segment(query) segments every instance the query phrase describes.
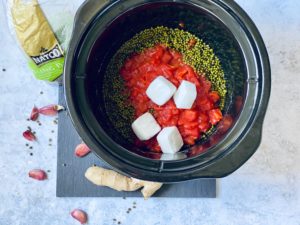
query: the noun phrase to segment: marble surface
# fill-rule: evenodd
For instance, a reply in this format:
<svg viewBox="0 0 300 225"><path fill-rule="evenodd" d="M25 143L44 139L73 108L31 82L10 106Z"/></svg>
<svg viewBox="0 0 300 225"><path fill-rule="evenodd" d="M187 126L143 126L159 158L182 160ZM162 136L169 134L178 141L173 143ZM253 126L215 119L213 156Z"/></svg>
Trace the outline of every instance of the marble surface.
<svg viewBox="0 0 300 225"><path fill-rule="evenodd" d="M89 215L89 224L97 225L104 224L115 224L119 221L123 224L133 225L138 224L160 225L170 224L177 225L186 224L190 225L209 224L214 225L221 224L231 225L236 224L251 225L255 224L270 225L300 225L300 121L299 117L300 101L300 1L290 0L264 0L258 1L238 0L238 2L254 20L262 34L269 52L272 68L272 93L264 127L262 143L256 154L240 169L228 177L218 180L218 197L214 199L152 199L145 201L139 198L133 199L93 198L55 198L56 150L56 126L50 118L41 118L42 126L25 121L34 103L39 106L57 102L57 87L34 79L26 64L22 54L7 31L4 9L0 8L0 41L1 45L0 58L0 164L0 225L67 225L78 224L68 213L74 208L83 208ZM31 168L42 168L49 171L49 179L43 182L38 182L28 178L27 173ZM39 141L33 144L33 150L26 147L26 142L22 137L22 132L30 125L37 133ZM65 23L69 22L81 0L69 2L65 0L59 2L64 8ZM138 207L132 209L131 214L126 213L127 209L132 206L134 200ZM53 145L49 146L49 138L53 138ZM47 17L55 14L47 12Z"/></svg>

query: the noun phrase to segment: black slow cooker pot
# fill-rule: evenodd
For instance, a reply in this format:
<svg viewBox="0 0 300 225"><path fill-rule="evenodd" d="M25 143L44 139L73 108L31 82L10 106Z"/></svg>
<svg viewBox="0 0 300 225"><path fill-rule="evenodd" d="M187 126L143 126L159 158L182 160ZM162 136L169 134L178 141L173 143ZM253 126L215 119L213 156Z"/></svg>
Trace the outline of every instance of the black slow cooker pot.
<svg viewBox="0 0 300 225"><path fill-rule="evenodd" d="M94 153L118 171L129 176L141 179L163 182L175 182L200 178L209 178L224 177L239 168L256 150L260 144L263 121L269 98L271 82L270 67L267 52L262 39L257 29L251 20L246 14L234 1L228 0L121 0L111 1L87 0L78 11L76 15L74 29L66 59L64 75L65 93L68 109L74 125L84 142L93 149ZM103 78L109 61L122 44L144 29L158 26L166 26L175 29L179 26L202 39L212 48L220 60L225 73L226 84L228 90L223 112L224 117L229 116L233 119L232 128L221 131L216 128L214 132L198 141L196 145L185 147L181 153L170 159L157 153L151 153L142 149L129 142L116 130L112 127L108 117L109 111L106 110L102 94Z"/></svg>

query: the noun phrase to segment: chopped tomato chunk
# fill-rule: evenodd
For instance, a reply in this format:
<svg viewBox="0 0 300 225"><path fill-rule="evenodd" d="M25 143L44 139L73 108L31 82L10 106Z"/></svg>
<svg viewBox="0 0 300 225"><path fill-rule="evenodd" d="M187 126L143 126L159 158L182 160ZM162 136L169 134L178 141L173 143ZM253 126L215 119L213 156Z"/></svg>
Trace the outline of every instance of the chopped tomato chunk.
<svg viewBox="0 0 300 225"><path fill-rule="evenodd" d="M215 91L211 91L211 82L207 80L203 75L199 74L190 66L184 63L182 54L163 45L159 44L151 48L145 50L138 54L134 54L125 61L124 66L120 69L120 73L124 80L129 96L129 101L135 109L135 116L137 117L148 111L151 112L161 127L177 126L185 144L192 145L200 138L202 134L206 132L214 125L221 121L218 127L219 132L223 132L229 129L233 120L226 116L222 120L222 113L218 106L220 98L219 94ZM151 82L161 74L178 88L182 80L188 80L196 85L197 93L197 97L195 103L191 109L178 109L172 99L162 106L158 106L147 97L146 91ZM162 152L155 137L145 142L137 141L138 146L146 147L153 152Z"/></svg>
<svg viewBox="0 0 300 225"><path fill-rule="evenodd" d="M221 113L220 109L212 109L214 110L210 110L209 113L209 120L212 125L214 125L218 123L222 118L222 111Z"/></svg>
<svg viewBox="0 0 300 225"><path fill-rule="evenodd" d="M162 63L166 63L166 64L170 62L172 60L172 56L170 52L166 51L165 52L162 57L161 59Z"/></svg>
<svg viewBox="0 0 300 225"><path fill-rule="evenodd" d="M195 120L197 119L197 115L198 115L197 111L193 110L185 110L181 113L181 117L182 119L190 122Z"/></svg>
<svg viewBox="0 0 300 225"><path fill-rule="evenodd" d="M220 97L218 93L219 92L213 91L209 93L209 96L210 100L214 102L215 103L219 101L220 99Z"/></svg>
<svg viewBox="0 0 300 225"><path fill-rule="evenodd" d="M231 128L233 121L233 120L232 116L227 114L228 115L225 115L221 121L219 123L217 127L219 133L220 132L222 134L229 130Z"/></svg>

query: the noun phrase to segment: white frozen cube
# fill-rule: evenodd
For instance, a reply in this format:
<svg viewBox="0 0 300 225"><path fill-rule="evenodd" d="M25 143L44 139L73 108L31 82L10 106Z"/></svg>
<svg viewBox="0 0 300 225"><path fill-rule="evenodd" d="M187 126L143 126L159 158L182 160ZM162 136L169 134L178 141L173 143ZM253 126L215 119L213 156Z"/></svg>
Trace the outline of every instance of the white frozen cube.
<svg viewBox="0 0 300 225"><path fill-rule="evenodd" d="M137 137L142 141L148 140L156 135L161 129L160 125L156 122L155 118L153 117L151 113L147 112L136 119L132 124L132 128Z"/></svg>
<svg viewBox="0 0 300 225"><path fill-rule="evenodd" d="M173 97L175 103L177 108L182 109L190 109L192 106L197 96L196 84L195 86L195 84L185 80L183 80L180 85Z"/></svg>
<svg viewBox="0 0 300 225"><path fill-rule="evenodd" d="M157 78L153 80L149 86L146 91L147 96L156 104L160 106L165 104L168 100L172 98L172 97L176 91L176 86L174 85L168 80L162 76L158 76Z"/></svg>
<svg viewBox="0 0 300 225"><path fill-rule="evenodd" d="M162 130L158 135L157 138L157 140L160 146L163 153L166 153L173 154L179 151L183 145L183 140L179 131L176 126L171 126L173 127L167 127L163 129Z"/></svg>
<svg viewBox="0 0 300 225"><path fill-rule="evenodd" d="M187 157L186 154L185 154L181 152L178 152L174 154L164 153L161 155L160 160L167 161L178 160L183 159Z"/></svg>

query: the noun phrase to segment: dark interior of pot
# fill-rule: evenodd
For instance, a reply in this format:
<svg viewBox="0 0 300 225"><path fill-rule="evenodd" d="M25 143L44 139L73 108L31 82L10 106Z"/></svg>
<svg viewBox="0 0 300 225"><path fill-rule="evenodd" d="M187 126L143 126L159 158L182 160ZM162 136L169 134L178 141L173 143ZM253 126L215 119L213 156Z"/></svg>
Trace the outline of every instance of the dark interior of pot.
<svg viewBox="0 0 300 225"><path fill-rule="evenodd" d="M102 93L106 68L111 58L122 45L136 34L148 28L159 26L165 26L171 28L179 28L179 24L185 24L183 29L197 36L210 46L220 61L225 74L227 90L227 94L223 111L224 118L229 117L233 120L231 127L235 124L243 107L243 100L247 92L246 79L246 68L243 56L238 44L233 36L222 22L212 16L207 12L191 5L175 3L150 3L130 10L122 14L106 27L105 32L99 33L90 51L86 68L86 78L85 87L88 104L100 125L108 136L121 146L142 156L154 159L160 159L162 154L156 153L151 153L147 150L137 147L120 133L112 124L109 117L110 110L105 107L105 99ZM187 157L192 157L204 153L211 147L219 143L226 135L230 129L221 121L219 125L215 127L211 133L198 140L196 145L192 146L185 146L175 159L179 159ZM97 19L93 22L97 23ZM129 128L132 125L128 124Z"/></svg>

